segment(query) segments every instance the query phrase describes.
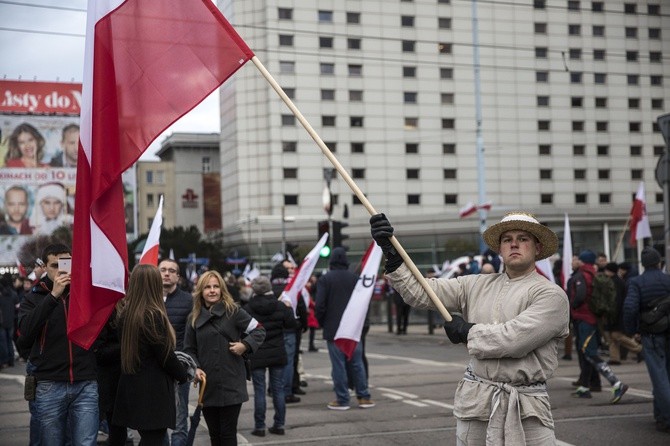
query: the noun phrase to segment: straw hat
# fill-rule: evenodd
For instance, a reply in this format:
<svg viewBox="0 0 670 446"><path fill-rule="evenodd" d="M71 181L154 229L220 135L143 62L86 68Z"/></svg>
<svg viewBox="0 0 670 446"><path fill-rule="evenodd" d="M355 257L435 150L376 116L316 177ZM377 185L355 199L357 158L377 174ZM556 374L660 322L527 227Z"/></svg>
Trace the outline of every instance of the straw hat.
<svg viewBox="0 0 670 446"><path fill-rule="evenodd" d="M540 260L548 257L557 252L558 248L558 239L555 233L546 226L539 223L535 217L531 214L520 212L506 214L500 222L491 226L483 233L483 237L486 243L496 252L500 252L500 239L502 234L507 231L516 230L525 231L535 236L541 244L541 250L535 260Z"/></svg>

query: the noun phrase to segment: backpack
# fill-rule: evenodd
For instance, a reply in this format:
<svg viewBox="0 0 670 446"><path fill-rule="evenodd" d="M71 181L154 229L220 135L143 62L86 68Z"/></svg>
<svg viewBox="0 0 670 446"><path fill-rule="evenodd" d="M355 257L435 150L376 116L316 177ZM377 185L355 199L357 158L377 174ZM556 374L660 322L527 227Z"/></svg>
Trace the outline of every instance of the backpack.
<svg viewBox="0 0 670 446"><path fill-rule="evenodd" d="M614 283L608 276L603 273L598 273L593 277L592 284L592 292L588 304L590 310L595 316L605 318L607 322L612 323L616 321L617 314L616 295L616 289Z"/></svg>

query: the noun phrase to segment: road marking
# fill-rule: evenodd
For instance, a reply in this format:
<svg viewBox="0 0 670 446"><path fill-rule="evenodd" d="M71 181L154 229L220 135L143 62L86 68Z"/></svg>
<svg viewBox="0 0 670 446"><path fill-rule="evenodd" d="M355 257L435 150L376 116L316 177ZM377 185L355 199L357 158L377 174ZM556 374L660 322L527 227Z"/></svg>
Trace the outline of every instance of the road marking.
<svg viewBox="0 0 670 446"><path fill-rule="evenodd" d="M394 394L388 393L383 393L382 396L395 400L402 400L403 398L402 396Z"/></svg>
<svg viewBox="0 0 670 446"><path fill-rule="evenodd" d="M380 387L376 389L385 392L390 392L401 396L406 398L410 398L414 399L418 398L418 395L413 394L392 389L383 387Z"/></svg>
<svg viewBox="0 0 670 446"><path fill-rule="evenodd" d="M448 404L433 400L422 400L423 402L436 406L441 407L452 410L454 409L454 406Z"/></svg>
<svg viewBox="0 0 670 446"><path fill-rule="evenodd" d="M445 367L453 367L465 370L465 366L464 363L457 363L422 359L390 355L371 353L366 352L366 356L369 358L373 358L377 359L388 360L390 359L395 360L402 361L414 364L426 366Z"/></svg>
<svg viewBox="0 0 670 446"><path fill-rule="evenodd" d="M0 374L0 379L6 379L16 381L18 384L23 385L25 384L25 377L24 375L6 374Z"/></svg>
<svg viewBox="0 0 670 446"><path fill-rule="evenodd" d="M418 407L428 407L428 404L422 403L418 401L410 400L403 400L403 403L412 405Z"/></svg>

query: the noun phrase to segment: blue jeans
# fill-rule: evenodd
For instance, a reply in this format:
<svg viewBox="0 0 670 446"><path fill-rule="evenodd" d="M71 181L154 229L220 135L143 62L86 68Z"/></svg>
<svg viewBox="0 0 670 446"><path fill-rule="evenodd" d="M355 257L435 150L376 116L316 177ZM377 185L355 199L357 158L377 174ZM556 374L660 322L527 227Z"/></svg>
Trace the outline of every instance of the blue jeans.
<svg viewBox="0 0 670 446"><path fill-rule="evenodd" d="M177 385L176 386L177 401L176 410L176 424L175 428L172 432L171 439L171 446L183 446L186 444L188 433L188 412L189 388L191 383L187 381L187 382Z"/></svg>
<svg viewBox="0 0 670 446"><path fill-rule="evenodd" d="M642 342L645 360L652 385L652 389L654 400L654 410L656 419L665 423L666 426L670 426L670 335L642 335Z"/></svg>
<svg viewBox="0 0 670 446"><path fill-rule="evenodd" d="M36 397L34 402L35 414L39 422L40 440L42 446L63 446L66 442L66 437L70 437L74 446L96 446L99 422L98 403L98 389L96 380L79 381L73 383L67 382L44 380L37 383ZM70 435L66 434L69 429Z"/></svg>
<svg viewBox="0 0 670 446"><path fill-rule="evenodd" d="M284 378L283 376L284 392L285 396L293 395L293 389L294 359L296 347L296 335L295 331L284 331L284 341L287 358L287 363L284 367Z"/></svg>
<svg viewBox="0 0 670 446"><path fill-rule="evenodd" d="M271 391L274 410L274 420L273 427L282 428L285 424L286 405L285 400L283 375L284 377L284 366L266 367L269 372L269 384ZM252 378L254 389L254 415L255 429L265 429L266 407L266 368L252 369Z"/></svg>
<svg viewBox="0 0 670 446"><path fill-rule="evenodd" d="M346 367L346 355L337 347L333 341L327 341L328 348L331 364L331 375L338 404L343 405L349 405L349 398L348 383ZM362 345L359 341L354 351L350 361L355 387L357 397L366 399L370 398L365 370L362 359Z"/></svg>

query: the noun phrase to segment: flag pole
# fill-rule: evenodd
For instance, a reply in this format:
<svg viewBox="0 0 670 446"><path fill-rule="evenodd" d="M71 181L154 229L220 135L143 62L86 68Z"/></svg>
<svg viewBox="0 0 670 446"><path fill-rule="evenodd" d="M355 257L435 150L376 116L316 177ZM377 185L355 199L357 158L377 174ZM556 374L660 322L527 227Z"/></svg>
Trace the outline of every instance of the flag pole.
<svg viewBox="0 0 670 446"><path fill-rule="evenodd" d="M625 225L619 238L617 244L615 251L612 257L611 256L612 260L616 259L617 257L626 232L628 230L629 226L632 216L629 215L628 219L626 221Z"/></svg>
<svg viewBox="0 0 670 446"><path fill-rule="evenodd" d="M355 194L371 216L379 213L374 208L346 170L340 163L320 137L273 77L255 55L250 59L296 117L337 171ZM418 280L437 309L446 321L451 321L452 317L437 296L428 283L394 235L390 237L390 241L414 276Z"/></svg>

